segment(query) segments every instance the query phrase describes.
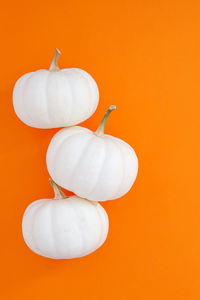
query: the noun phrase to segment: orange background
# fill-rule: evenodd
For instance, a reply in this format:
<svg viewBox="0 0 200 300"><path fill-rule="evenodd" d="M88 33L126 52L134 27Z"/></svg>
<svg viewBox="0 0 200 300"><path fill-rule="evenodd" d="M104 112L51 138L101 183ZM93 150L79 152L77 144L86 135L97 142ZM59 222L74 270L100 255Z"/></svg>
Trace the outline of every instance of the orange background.
<svg viewBox="0 0 200 300"><path fill-rule="evenodd" d="M1 243L1 294L4 299L107 299L163 300L167 299L190 300L200 299L200 191L199 187L200 153L199 131L200 127L200 1L134 1L130 0L38 1L23 1L3 2L0 13L1 41L1 71L0 75L1 117L1 144L0 153L1 173L0 177L1 187L0 229ZM26 126L15 116L12 104L12 92L15 81L23 74L37 69L49 67L56 46L62 53L59 61L59 67L80 67L87 71L95 78L100 90L100 102L97 112L82 125L95 130L109 104L116 104L117 109L110 117L106 127L106 132L121 138L131 144L139 157L139 172L135 185L127 195L117 201L102 203L110 217L110 229L107 241L98 251L82 259L55 261L37 256L26 247L21 234L21 222L23 213L27 205L37 199L54 196L49 183L45 160L46 151L52 136L57 130L38 130Z"/></svg>

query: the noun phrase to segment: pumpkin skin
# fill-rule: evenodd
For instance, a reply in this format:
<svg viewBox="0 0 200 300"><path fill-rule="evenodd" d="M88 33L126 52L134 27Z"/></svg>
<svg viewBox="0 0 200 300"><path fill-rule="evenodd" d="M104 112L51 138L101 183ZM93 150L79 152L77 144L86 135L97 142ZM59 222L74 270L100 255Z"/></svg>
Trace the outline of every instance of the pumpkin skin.
<svg viewBox="0 0 200 300"><path fill-rule="evenodd" d="M52 139L47 151L47 167L50 175L57 184L83 198L94 201L102 201L111 200L119 198L128 192L136 179L138 168L138 162L136 154L130 145L119 139L107 134L99 134L93 132L88 129L78 126L69 128L65 128L59 131Z"/></svg>
<svg viewBox="0 0 200 300"><path fill-rule="evenodd" d="M48 70L40 70L23 75L16 83L13 92L13 101L14 109L19 119L29 126L37 128L52 128L72 126L80 123L89 118L95 111L97 107L99 99L99 93L97 85L93 78L86 72L78 68L58 69L57 65L54 61L53 67Z"/></svg>
<svg viewBox="0 0 200 300"><path fill-rule="evenodd" d="M24 239L28 247L34 252L42 256L54 259L69 259L81 257L90 254L102 245L106 239L109 225L107 213L99 203L80 198L76 196L72 196L65 199L43 199L34 202L28 206L24 214L22 224L22 230Z"/></svg>

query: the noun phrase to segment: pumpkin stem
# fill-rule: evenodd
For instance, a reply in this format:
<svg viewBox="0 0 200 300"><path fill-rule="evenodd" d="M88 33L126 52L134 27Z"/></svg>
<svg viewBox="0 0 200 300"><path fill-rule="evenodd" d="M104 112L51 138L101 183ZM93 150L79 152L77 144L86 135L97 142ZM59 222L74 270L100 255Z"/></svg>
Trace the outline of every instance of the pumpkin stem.
<svg viewBox="0 0 200 300"><path fill-rule="evenodd" d="M98 128L95 133L97 134L95 135L102 136L104 135L104 130L106 122L108 118L108 117L112 111L116 109L116 106L113 105L112 104L106 112Z"/></svg>
<svg viewBox="0 0 200 300"><path fill-rule="evenodd" d="M49 179L50 182L53 188L55 194L54 198L55 200L66 199L67 197L60 187L61 186L59 186L51 179Z"/></svg>
<svg viewBox="0 0 200 300"><path fill-rule="evenodd" d="M49 71L56 72L54 71L58 71L60 70L57 64L58 59L60 54L62 53L56 48L55 51L55 53L50 66Z"/></svg>

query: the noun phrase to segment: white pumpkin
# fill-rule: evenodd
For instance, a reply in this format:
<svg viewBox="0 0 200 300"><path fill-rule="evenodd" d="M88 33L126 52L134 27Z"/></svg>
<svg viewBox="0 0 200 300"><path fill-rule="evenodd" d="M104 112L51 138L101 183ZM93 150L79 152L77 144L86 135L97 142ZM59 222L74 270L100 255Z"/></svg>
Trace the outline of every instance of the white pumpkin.
<svg viewBox="0 0 200 300"><path fill-rule="evenodd" d="M34 202L28 206L24 214L22 224L23 237L28 247L34 252L42 256L54 259L68 259L80 257L90 254L102 245L106 239L109 225L107 213L99 203L90 201L77 197L78 196L67 197L59 187L51 180L55 193L55 199L43 199Z"/></svg>
<svg viewBox="0 0 200 300"><path fill-rule="evenodd" d="M16 82L13 93L13 102L15 111L18 117L26 124L32 127L41 128L53 128L70 126L75 125L89 118L95 111L97 107L99 99L99 94L97 85L93 78L86 72L78 68L58 69L57 62L60 52L56 49L55 55L53 59L49 70L44 70L44 69L25 74Z"/></svg>
<svg viewBox="0 0 200 300"><path fill-rule="evenodd" d="M70 128L65 128L61 130L55 135L51 141L47 151L47 167L51 176L56 183L79 196L90 200L97 201L113 200L122 196L128 192L135 181L138 169L138 162L136 154L130 145L119 139L110 135L104 134L104 127L108 116L115 106L111 106L106 113L98 129L95 133L88 129L78 126Z"/></svg>

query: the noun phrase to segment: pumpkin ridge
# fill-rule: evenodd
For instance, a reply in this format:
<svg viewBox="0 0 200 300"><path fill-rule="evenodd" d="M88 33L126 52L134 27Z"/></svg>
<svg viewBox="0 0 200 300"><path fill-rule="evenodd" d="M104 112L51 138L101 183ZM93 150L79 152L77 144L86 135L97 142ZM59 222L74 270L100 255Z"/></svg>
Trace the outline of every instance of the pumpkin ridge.
<svg viewBox="0 0 200 300"><path fill-rule="evenodd" d="M119 147L122 153L122 158L124 162L123 167L124 172L123 181L121 183L122 186L127 172L127 155L123 154L123 148L126 153L127 153L128 150L131 154L131 160L134 160L134 156L136 158L137 162L137 170L136 174L132 179L132 183L129 182L129 187L126 192L127 193L131 188L136 179L138 170L138 160L135 152L133 148L128 144L124 141L122 140L123 143L121 143L121 140L117 138L114 137L115 141L116 140L118 144L119 142ZM115 198L114 199L122 197L124 194L119 193L119 189L117 194L115 194Z"/></svg>
<svg viewBox="0 0 200 300"><path fill-rule="evenodd" d="M26 86L23 90L23 94L24 102L23 101L24 105L24 112L25 110L28 117L29 120L30 118L31 123L33 124L35 123L35 119L34 121L30 113L27 112L26 106L25 104L28 100L27 98L27 101L25 97L24 94L25 96L25 91L29 89L28 85L31 80L32 79L33 79L36 74L42 70L37 70L39 71L32 72L30 76L30 78L29 76L26 80ZM30 126L32 126L31 124ZM35 127L34 125L33 127Z"/></svg>
<svg viewBox="0 0 200 300"><path fill-rule="evenodd" d="M45 95L46 93L46 99L44 101L46 109L46 114L48 121L47 119L47 123L49 123L50 125L51 121L51 117L48 103L48 81L51 73L49 72L48 71L46 78L46 80L44 90L46 90ZM49 126L48 124L46 125Z"/></svg>
<svg viewBox="0 0 200 300"><path fill-rule="evenodd" d="M103 236L102 225L103 223L101 213L99 210L99 205L96 206L96 210L100 223L100 231L98 243L96 247L98 248L101 243Z"/></svg>
<svg viewBox="0 0 200 300"><path fill-rule="evenodd" d="M65 77L68 87L68 89L70 92L70 105L68 105L68 107L70 106L70 112L68 116L68 121L70 124L71 118L74 110L74 106L75 100L74 102L75 97L73 97L73 91L71 87L70 81L67 74L64 72L60 73ZM71 69L63 69L68 71ZM61 71L63 71L62 69Z"/></svg>
<svg viewBox="0 0 200 300"><path fill-rule="evenodd" d="M92 105L93 106L92 104L94 103L91 103L92 98L91 93L92 95L91 90L91 84L90 86L91 80L90 80L88 75L88 78L86 78L87 76L84 72L83 70L75 68L74 71L78 74L82 76L87 82L87 86L89 86L89 93L90 97L89 98L89 102L87 112L87 118L89 114L90 116L91 111L94 111L92 110L94 109L91 110ZM83 122L85 119L84 117Z"/></svg>
<svg viewBox="0 0 200 300"><path fill-rule="evenodd" d="M27 114L25 110L24 112L24 102L23 91L26 81L26 79L30 77L30 75L34 72L30 72L30 73L25 74L17 80L17 81L14 87L13 92L13 104L16 115L26 124L28 124L27 119L28 119L28 115ZM23 116L24 115L26 116Z"/></svg>
<svg viewBox="0 0 200 300"><path fill-rule="evenodd" d="M38 245L36 236L38 235L34 233L36 232L35 231L34 228L36 223L37 215L38 211L46 204L46 201L44 203L43 201L39 207L38 206L33 215L32 228L32 240L34 240L36 247L39 251L38 252L39 254L46 255L44 251L42 250L41 249ZM47 200L47 201L50 199L44 199Z"/></svg>
<svg viewBox="0 0 200 300"><path fill-rule="evenodd" d="M125 173L125 167L124 160L124 156L122 152L121 145L120 143L116 143L115 141L114 145L115 143L116 147L118 146L119 151L120 149L120 155L122 163L122 171L123 169L121 179L121 184L120 182L117 192L111 197L114 199L117 197L118 198L119 191L121 190L121 187L124 181Z"/></svg>
<svg viewBox="0 0 200 300"><path fill-rule="evenodd" d="M54 229L55 227L56 220L57 214L56 206L54 202L53 200L51 204L49 202L50 206L49 211L49 215L51 226L51 231L52 243L55 250L55 254L57 254L54 256L58 256L60 254L58 248L56 244L57 242L57 236ZM52 214L55 213L55 215ZM57 201L56 199L55 201Z"/></svg>
<svg viewBox="0 0 200 300"><path fill-rule="evenodd" d="M48 88L47 89L48 85L49 77L51 73L49 71L45 70L46 72L42 73L44 74L43 77L44 84L43 85L43 97L41 103L43 103L43 105L44 117L39 121L42 122L44 124L45 128L50 128L51 120L51 116L49 111L48 98L47 92Z"/></svg>
<svg viewBox="0 0 200 300"><path fill-rule="evenodd" d="M103 224L106 226L103 226L104 231L103 238L101 241L100 247L102 244L103 246L103 244L107 238L108 233L109 229L109 219L106 211L100 204L98 210L101 211L101 215L103 220ZM106 227L106 231L105 229ZM104 237L105 235L105 239Z"/></svg>
<svg viewBox="0 0 200 300"><path fill-rule="evenodd" d="M70 95L71 96L67 98L68 102L70 97L70 103L70 104L68 103L67 107L69 112L68 115L68 122L69 122L72 116L73 110L73 95L72 95L70 83L68 77L66 73L62 71L69 70L67 69L63 69L59 71L59 74L61 77L62 75L66 82L67 83L65 87L67 90L67 87L69 91L70 89ZM66 89L65 91L65 99L66 97ZM70 111L69 109L70 106Z"/></svg>
<svg viewBox="0 0 200 300"><path fill-rule="evenodd" d="M72 187L72 192L73 190L73 183L75 177L76 179L75 173L76 173L79 166L80 161L81 161L84 156L84 155L87 150L92 139L96 137L91 134L91 136L88 140L84 146L78 159L74 167L74 169L71 175L72 181L71 185Z"/></svg>
<svg viewBox="0 0 200 300"><path fill-rule="evenodd" d="M36 201L30 204L27 208L27 210L25 210L25 212L23 216L22 226L23 228L23 224L24 218L30 217L30 209L34 208L36 204L38 206L35 209L33 215L32 213L32 217L33 221L35 217L35 213L38 207L39 208L42 204L42 200L37 200L39 201ZM39 252L39 248L37 247L35 242L33 242L34 246L34 250L33 250L31 246L31 242L30 242L26 240L26 242L29 247L32 251L37 251ZM30 228L31 226L31 230L28 232L31 236L31 240L33 241L33 223L32 221ZM24 238L25 238L24 231L22 227L22 229Z"/></svg>
<svg viewBox="0 0 200 300"><path fill-rule="evenodd" d="M55 156L56 156L58 151L60 151L60 150L63 146L63 145L68 139L69 138L74 137L76 135L80 134L80 132L74 132L68 136L67 137L63 136L61 142L59 140L59 144L56 140L56 144L53 145L53 151L52 150L51 148L51 152L54 152L52 153L54 154L50 153L51 155L52 157L53 155L53 159L50 160L55 161L56 161ZM49 152L49 148L48 146L47 155L50 155L48 154ZM52 168L52 165L51 168L51 169L56 169L54 167ZM51 176L54 177L52 173L51 172ZM66 129L60 129L64 131ZM59 131L57 134L58 134L61 132ZM57 138L55 135L54 138ZM52 142L51 140L51 142L50 145ZM67 128L66 130L68 130Z"/></svg>
<svg viewBox="0 0 200 300"><path fill-rule="evenodd" d="M27 120L30 119L30 123L28 124L33 123L34 123L34 122L31 116L27 111L25 104L26 101L25 96L25 89L26 91L27 87L25 87L26 84L27 86L27 82L29 82L31 78L32 78L35 73L36 72L31 72L29 77L28 77L24 79L24 88L22 90L21 94L22 98L22 102L20 103L22 103L23 111L27 117ZM32 126L31 124L30 126Z"/></svg>
<svg viewBox="0 0 200 300"><path fill-rule="evenodd" d="M79 223L79 222L76 222L80 237L81 243L81 250L79 254L79 257L81 254L81 257L83 252L84 254L84 242L85 240L82 233L81 227ZM76 217L76 221L78 221L79 217L79 214L77 212L77 207L76 209L73 205L72 207L74 212L74 214Z"/></svg>
<svg viewBox="0 0 200 300"><path fill-rule="evenodd" d="M91 105L88 107L92 106L90 107L94 106L92 107L94 108L89 110L89 116L90 114L95 112L99 102L99 90L97 84L93 78L90 74L81 69L80 69L83 76L87 76L88 77L88 81L90 82L89 86L91 98L90 101ZM92 102L91 104L91 99L94 98L94 90L98 91L97 92L97 98L98 98L96 103ZM91 89L91 84L94 87L92 88Z"/></svg>
<svg viewBox="0 0 200 300"><path fill-rule="evenodd" d="M106 158L107 152L106 154L107 149L105 148L107 148L107 144L105 140L104 139L100 139L104 142L105 149L104 154L104 158L102 162L100 170L98 171L98 175L95 183L89 193L87 193L86 198L91 196L91 195L94 191L95 190L97 185L98 185L99 181L99 177L100 177L103 171L104 164L106 160Z"/></svg>

